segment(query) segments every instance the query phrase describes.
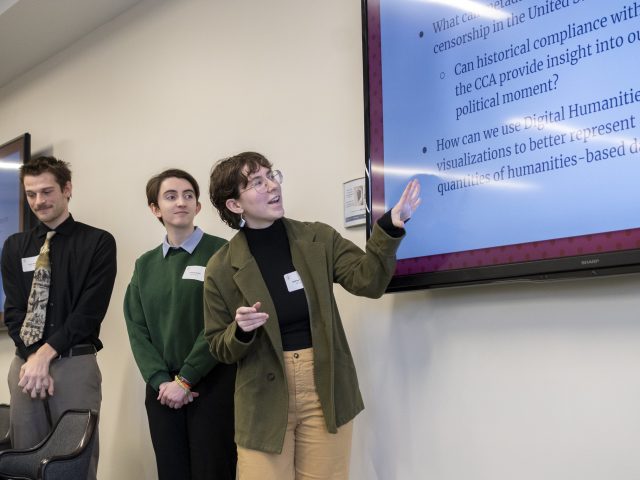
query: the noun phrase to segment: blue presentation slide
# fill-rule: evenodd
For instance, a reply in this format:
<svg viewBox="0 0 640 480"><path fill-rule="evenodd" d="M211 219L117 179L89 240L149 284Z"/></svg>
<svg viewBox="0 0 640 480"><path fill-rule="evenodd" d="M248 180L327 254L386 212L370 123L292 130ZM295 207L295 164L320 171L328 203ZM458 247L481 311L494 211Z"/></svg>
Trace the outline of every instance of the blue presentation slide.
<svg viewBox="0 0 640 480"><path fill-rule="evenodd" d="M640 4L636 1L565 0L425 1L380 0L384 138L385 199L388 209L394 204L411 174L419 178L423 188L423 204L407 228L421 231L421 235L408 235L398 252L401 259L629 229L640 227L640 117Z"/></svg>
<svg viewBox="0 0 640 480"><path fill-rule="evenodd" d="M20 221L19 217L21 197L18 166L21 164L20 155L18 153L0 157L0 254L3 246L8 236L19 231L20 225ZM4 293L2 287L2 281L0 277L0 312L3 312L4 306Z"/></svg>

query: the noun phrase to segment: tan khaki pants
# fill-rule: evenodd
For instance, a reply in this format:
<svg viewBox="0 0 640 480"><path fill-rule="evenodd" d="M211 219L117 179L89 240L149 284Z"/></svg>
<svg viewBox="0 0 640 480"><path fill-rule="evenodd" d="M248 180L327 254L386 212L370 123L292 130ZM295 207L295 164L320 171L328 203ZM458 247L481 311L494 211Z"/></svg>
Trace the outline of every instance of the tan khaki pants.
<svg viewBox="0 0 640 480"><path fill-rule="evenodd" d="M266 453L238 446L238 464L239 480L348 480L349 471L352 431L352 421L338 429L338 434L328 433L315 386L313 368L313 348L290 352L284 352L285 367L289 392L289 403L288 422L282 454Z"/></svg>

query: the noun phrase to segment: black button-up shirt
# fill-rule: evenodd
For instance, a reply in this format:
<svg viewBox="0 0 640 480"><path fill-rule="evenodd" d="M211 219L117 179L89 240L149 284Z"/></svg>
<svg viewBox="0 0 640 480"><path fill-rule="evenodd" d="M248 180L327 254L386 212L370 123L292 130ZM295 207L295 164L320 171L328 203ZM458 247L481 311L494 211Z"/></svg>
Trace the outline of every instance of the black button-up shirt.
<svg viewBox="0 0 640 480"><path fill-rule="evenodd" d="M17 347L17 354L26 359L45 342L52 346L58 353L63 354L75 345L87 343L94 344L99 351L102 347L99 337L100 325L106 313L116 276L116 245L113 236L107 232L76 221L71 216L54 230L56 234L50 242L51 281L43 339L26 348L20 337L20 330L25 317L34 271L23 272L22 259L37 256L50 228L40 223L32 230L10 236L5 242L2 252L1 265L3 285L6 297L4 312L6 326Z"/></svg>

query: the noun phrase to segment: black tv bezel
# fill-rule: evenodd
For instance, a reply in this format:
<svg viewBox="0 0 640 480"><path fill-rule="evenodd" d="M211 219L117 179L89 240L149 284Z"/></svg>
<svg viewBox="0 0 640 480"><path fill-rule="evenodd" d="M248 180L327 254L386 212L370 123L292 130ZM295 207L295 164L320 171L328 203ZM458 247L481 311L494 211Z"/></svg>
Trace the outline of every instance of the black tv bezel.
<svg viewBox="0 0 640 480"><path fill-rule="evenodd" d="M386 290L387 293L415 290L465 286L494 283L533 282L587 278L636 273L640 272L640 248L636 248L591 254L585 254L546 259L492 265L403 275L394 275ZM372 182L370 105L369 64L369 48L368 35L369 25L368 6L369 0L361 0L362 28L363 89L365 154L366 222L366 238L369 239L373 226Z"/></svg>

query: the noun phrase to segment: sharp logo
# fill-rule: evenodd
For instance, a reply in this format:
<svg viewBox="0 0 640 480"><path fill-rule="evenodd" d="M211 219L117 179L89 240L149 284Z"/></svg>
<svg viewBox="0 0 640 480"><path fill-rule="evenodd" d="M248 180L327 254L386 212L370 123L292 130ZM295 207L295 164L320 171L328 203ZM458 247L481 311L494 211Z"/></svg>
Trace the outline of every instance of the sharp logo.
<svg viewBox="0 0 640 480"><path fill-rule="evenodd" d="M600 262L600 259L592 259L588 260L582 260L581 263L583 265L592 265L596 264Z"/></svg>

